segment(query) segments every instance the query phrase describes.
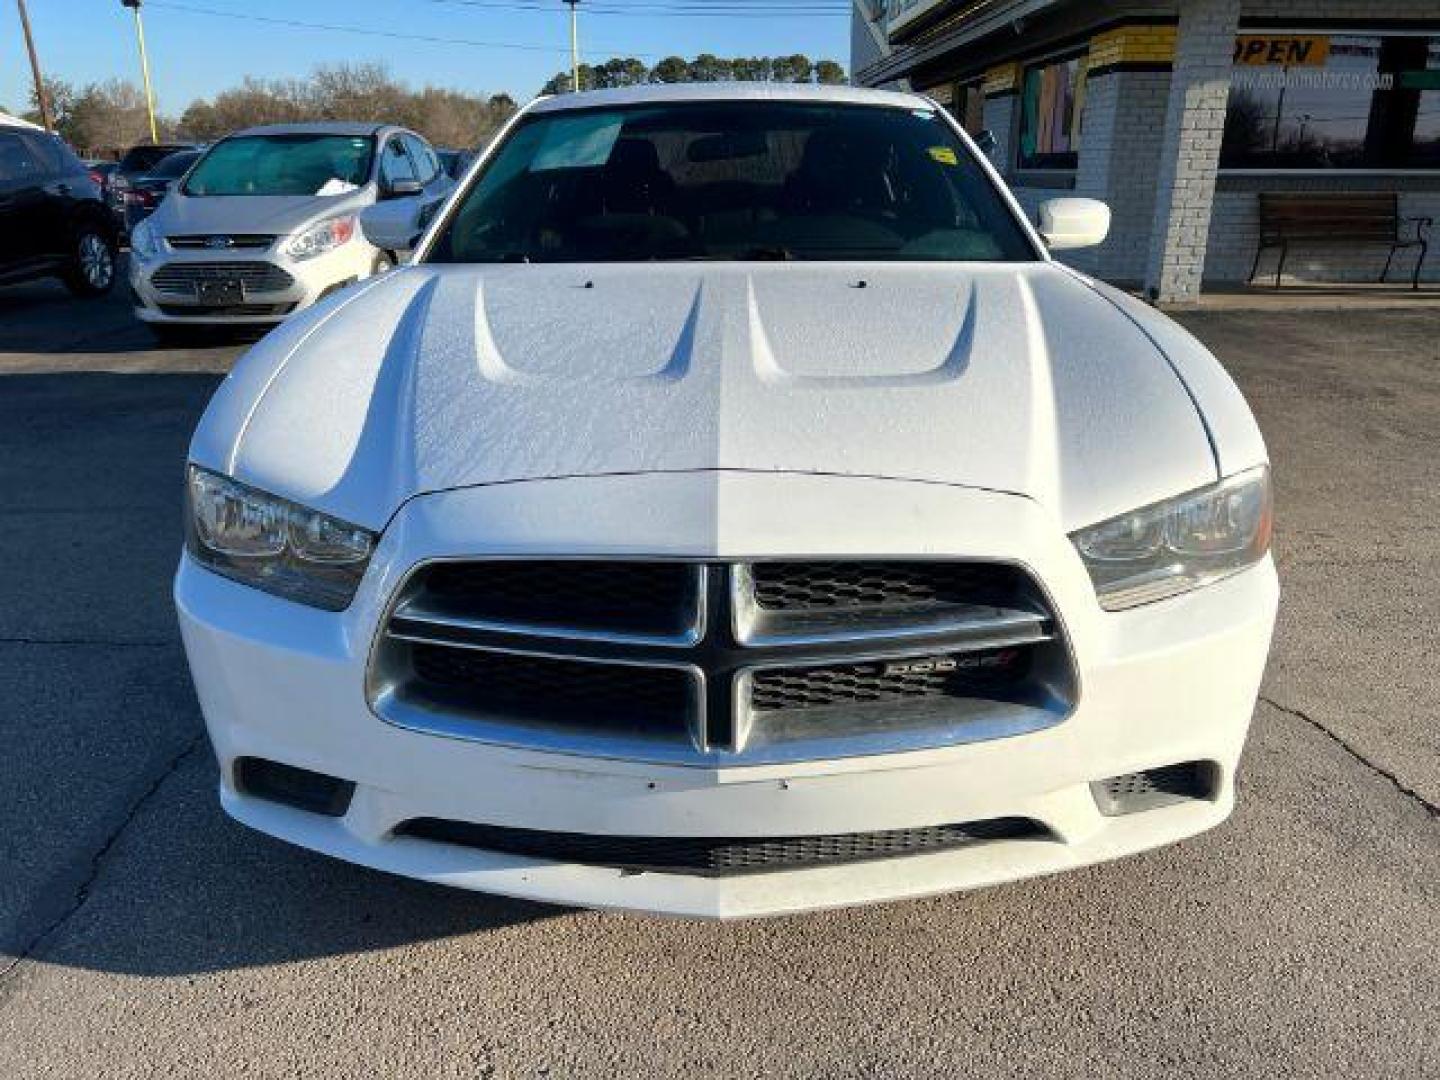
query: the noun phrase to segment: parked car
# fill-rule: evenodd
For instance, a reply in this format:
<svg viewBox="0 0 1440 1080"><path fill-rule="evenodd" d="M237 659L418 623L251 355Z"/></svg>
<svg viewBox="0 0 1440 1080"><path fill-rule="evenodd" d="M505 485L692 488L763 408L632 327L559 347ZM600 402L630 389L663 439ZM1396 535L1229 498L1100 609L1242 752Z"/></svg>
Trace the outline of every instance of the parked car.
<svg viewBox="0 0 1440 1080"><path fill-rule="evenodd" d="M446 174L457 181L462 177L465 170L474 159L475 155L472 151L442 148L436 151L437 155Z"/></svg>
<svg viewBox="0 0 1440 1080"><path fill-rule="evenodd" d="M79 158L58 138L28 124L0 123L0 285L54 275L79 297L108 293L116 278L116 234L98 187Z"/></svg>
<svg viewBox="0 0 1440 1080"><path fill-rule="evenodd" d="M198 145L190 143L169 143L157 144L147 143L131 147L120 159L117 166L110 175L107 190L107 199L118 226L124 230L126 219L126 195L133 180L148 174L165 159L175 153L202 149Z"/></svg>
<svg viewBox="0 0 1440 1080"><path fill-rule="evenodd" d="M225 138L209 148L159 206L132 234L129 279L137 298L136 315L163 337L169 328L274 323L332 293L393 266L401 252L372 246L358 228L358 213L381 200L418 215L433 211L453 187L430 146L412 131L374 123L306 123L253 128Z"/></svg>
<svg viewBox="0 0 1440 1080"><path fill-rule="evenodd" d="M89 175L99 188L108 206L108 192L110 179L117 170L119 166L117 161L98 159L83 159L83 163L86 167Z"/></svg>
<svg viewBox="0 0 1440 1080"><path fill-rule="evenodd" d="M1166 316L1055 261L1051 253L1101 242L1110 213L1093 200L1053 199L1032 228L990 164L941 107L918 95L846 88L700 85L573 93L529 105L434 220L406 266L298 318L251 349L211 401L188 453L189 536L174 588L186 649L222 774L221 802L239 821L311 849L411 877L545 901L717 917L761 915L938 893L1083 866L1186 838L1225 819L1277 612L1267 454L1249 408L1215 358ZM414 223L382 203L361 216L377 247L408 243Z"/></svg>
<svg viewBox="0 0 1440 1080"><path fill-rule="evenodd" d="M177 152L165 157L150 172L131 177L123 194L124 216L124 227L128 233L151 215L172 188L185 174L201 155L199 150Z"/></svg>

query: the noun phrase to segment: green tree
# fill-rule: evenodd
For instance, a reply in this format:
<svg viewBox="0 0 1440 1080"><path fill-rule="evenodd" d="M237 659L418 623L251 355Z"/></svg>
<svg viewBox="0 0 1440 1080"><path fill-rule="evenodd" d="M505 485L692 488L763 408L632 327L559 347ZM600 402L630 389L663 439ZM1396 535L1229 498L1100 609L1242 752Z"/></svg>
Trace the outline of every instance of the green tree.
<svg viewBox="0 0 1440 1080"><path fill-rule="evenodd" d="M839 85L847 82L847 77L844 68L834 60L820 60L815 65L814 69L815 81L821 84L830 85Z"/></svg>
<svg viewBox="0 0 1440 1080"><path fill-rule="evenodd" d="M653 82L671 84L689 81L690 75L690 63L683 58L678 56L670 56L659 61L651 71L650 76Z"/></svg>
<svg viewBox="0 0 1440 1080"><path fill-rule="evenodd" d="M798 83L807 83L811 81L813 65L810 59L802 54L796 54L791 56L777 58L772 61L772 79L777 82Z"/></svg>

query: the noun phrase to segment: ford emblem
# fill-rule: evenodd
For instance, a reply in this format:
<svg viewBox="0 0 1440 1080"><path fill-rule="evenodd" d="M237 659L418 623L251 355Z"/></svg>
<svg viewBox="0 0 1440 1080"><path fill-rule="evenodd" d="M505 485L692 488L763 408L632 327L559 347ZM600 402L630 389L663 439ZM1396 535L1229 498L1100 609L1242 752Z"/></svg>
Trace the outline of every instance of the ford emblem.
<svg viewBox="0 0 1440 1080"><path fill-rule="evenodd" d="M230 236L220 235L215 235L207 238L204 243L205 247L209 249L225 249L231 247L232 243Z"/></svg>

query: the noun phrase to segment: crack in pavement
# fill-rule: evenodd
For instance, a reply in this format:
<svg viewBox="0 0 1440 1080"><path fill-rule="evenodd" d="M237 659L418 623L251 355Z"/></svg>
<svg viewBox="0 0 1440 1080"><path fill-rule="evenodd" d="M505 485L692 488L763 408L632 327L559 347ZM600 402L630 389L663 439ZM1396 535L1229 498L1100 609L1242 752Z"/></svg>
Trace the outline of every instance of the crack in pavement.
<svg viewBox="0 0 1440 1080"><path fill-rule="evenodd" d="M1273 699L1262 694L1258 700L1281 712L1300 720L1325 736L1353 759L1372 772L1388 781L1395 789L1424 808L1432 818L1440 820L1440 807L1406 784L1393 772L1373 762L1353 747L1343 738L1304 711L1284 705Z"/></svg>
<svg viewBox="0 0 1440 1080"><path fill-rule="evenodd" d="M147 804L159 791L164 784L204 743L205 736L203 731L193 736L155 775L145 789L130 805L114 828L90 857L88 870L77 886L72 900L64 910L46 926L27 941L0 971L0 989L4 988L20 965L35 955L48 940L65 926L86 904L108 854Z"/></svg>
<svg viewBox="0 0 1440 1080"><path fill-rule="evenodd" d="M25 636L0 636L0 645L33 646L127 648L165 648L173 645L173 641L163 640L126 640L75 638L40 638Z"/></svg>

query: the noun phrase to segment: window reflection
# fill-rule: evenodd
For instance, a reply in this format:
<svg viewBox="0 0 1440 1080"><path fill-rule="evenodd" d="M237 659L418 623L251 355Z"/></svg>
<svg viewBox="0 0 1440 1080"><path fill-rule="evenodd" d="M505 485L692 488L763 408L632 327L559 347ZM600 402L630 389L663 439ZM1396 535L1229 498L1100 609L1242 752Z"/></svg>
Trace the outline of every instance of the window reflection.
<svg viewBox="0 0 1440 1080"><path fill-rule="evenodd" d="M1318 35L1277 33L1269 35L1242 35L1237 47L1221 160L1222 168L1309 169L1440 168L1440 38L1408 35Z"/></svg>

